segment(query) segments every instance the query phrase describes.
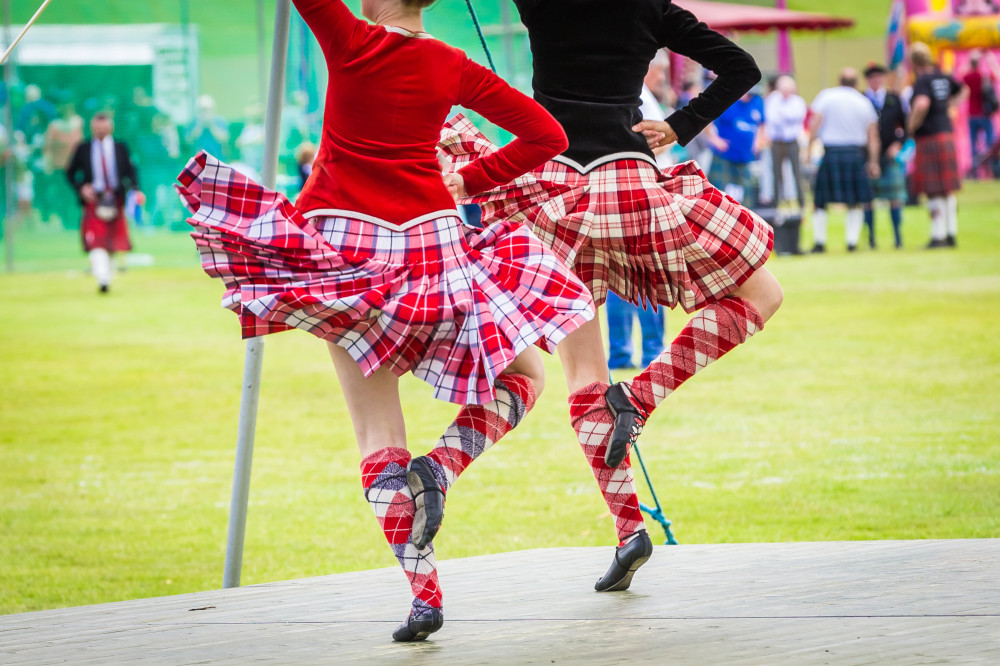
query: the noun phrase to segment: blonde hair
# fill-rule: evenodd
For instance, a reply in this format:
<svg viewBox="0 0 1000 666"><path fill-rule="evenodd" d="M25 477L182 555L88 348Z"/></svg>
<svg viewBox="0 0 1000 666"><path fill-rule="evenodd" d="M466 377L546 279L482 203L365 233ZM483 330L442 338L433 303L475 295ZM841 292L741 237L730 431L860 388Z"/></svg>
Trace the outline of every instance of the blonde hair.
<svg viewBox="0 0 1000 666"><path fill-rule="evenodd" d="M927 44L920 42L914 42L910 47L910 61L914 68L922 68L935 65L934 60L930 49Z"/></svg>

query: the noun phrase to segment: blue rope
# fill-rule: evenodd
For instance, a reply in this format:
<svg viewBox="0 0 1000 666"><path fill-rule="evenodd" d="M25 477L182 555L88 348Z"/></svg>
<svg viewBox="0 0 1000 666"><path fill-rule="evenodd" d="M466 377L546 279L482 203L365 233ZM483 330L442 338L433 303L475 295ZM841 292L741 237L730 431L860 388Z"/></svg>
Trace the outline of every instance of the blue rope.
<svg viewBox="0 0 1000 666"><path fill-rule="evenodd" d="M466 2L468 9L482 46L488 60L490 67L495 74L497 71L491 52L487 44L482 28L471 0L466 0Z"/></svg>

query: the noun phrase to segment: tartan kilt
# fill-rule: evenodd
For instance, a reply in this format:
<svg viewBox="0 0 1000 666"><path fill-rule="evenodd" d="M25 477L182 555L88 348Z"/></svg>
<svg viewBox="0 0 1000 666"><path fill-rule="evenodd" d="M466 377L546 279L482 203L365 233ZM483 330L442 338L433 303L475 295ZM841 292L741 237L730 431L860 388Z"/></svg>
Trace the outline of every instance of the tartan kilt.
<svg viewBox="0 0 1000 666"><path fill-rule="evenodd" d="M891 201L907 201L907 192L905 172L903 165L894 158L883 155L880 159L880 177L872 182L873 192L873 198Z"/></svg>
<svg viewBox="0 0 1000 666"><path fill-rule="evenodd" d="M866 155L864 147L852 146L832 146L826 148L817 172L814 190L814 203L817 208L824 208L831 203L840 203L853 206L872 203L873 193L871 180L866 169Z"/></svg>
<svg viewBox="0 0 1000 666"><path fill-rule="evenodd" d="M604 303L608 290L637 305L680 306L690 313L733 292L769 257L773 244L773 230L759 217L711 185L694 162L681 163L661 173L653 164L633 157L616 158L584 173L556 159L501 188L468 199L482 206L484 223L507 219L523 219L532 225L536 235L570 266L591 291L598 306ZM460 114L446 123L439 147L455 170L497 148Z"/></svg>
<svg viewBox="0 0 1000 666"><path fill-rule="evenodd" d="M946 196L961 189L961 181L954 142L953 133L947 132L924 136L916 137L912 179L912 188L915 194L924 194L930 197L939 197Z"/></svg>
<svg viewBox="0 0 1000 666"><path fill-rule="evenodd" d="M522 224L508 221L482 231L464 227L457 215L445 210L403 231L349 215L307 219L283 196L249 180L203 151L190 161L175 186L192 216L188 220L206 272L226 285L222 305L240 314L244 339L297 327L347 349L367 377L384 365L398 375L410 372L433 386L435 397L459 404L482 404L494 400L494 380L517 356L533 344L551 352L562 338L594 317L593 301L583 284Z"/></svg>
<svg viewBox="0 0 1000 666"><path fill-rule="evenodd" d="M118 215L116 219L109 221L102 220L96 214L97 204L85 203L81 223L81 239L85 252L102 248L110 252L126 252L132 249L128 231L128 225L123 205L118 204Z"/></svg>

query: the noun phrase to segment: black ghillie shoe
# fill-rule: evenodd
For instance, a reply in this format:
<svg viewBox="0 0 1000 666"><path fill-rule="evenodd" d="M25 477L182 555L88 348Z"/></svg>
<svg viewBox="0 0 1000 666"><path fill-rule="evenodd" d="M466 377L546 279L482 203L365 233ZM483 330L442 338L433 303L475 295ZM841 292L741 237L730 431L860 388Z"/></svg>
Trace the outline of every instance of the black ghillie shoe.
<svg viewBox="0 0 1000 666"><path fill-rule="evenodd" d="M419 549L425 548L433 539L440 528L443 518L443 510L445 494L438 482L430 462L425 456L419 456L411 460L407 470L407 483L414 497L415 505L415 513L413 523L411 541Z"/></svg>
<svg viewBox="0 0 1000 666"><path fill-rule="evenodd" d="M605 453L605 464L610 468L616 468L620 465L641 432L648 416L644 414L628 398L623 383L617 383L610 386L605 393L605 401L614 418L614 428Z"/></svg>
<svg viewBox="0 0 1000 666"><path fill-rule="evenodd" d="M633 575L649 558L653 551L652 543L646 531L641 529L629 542L616 548L614 560L606 574L595 585L595 590L599 592L610 591L622 591L629 588Z"/></svg>
<svg viewBox="0 0 1000 666"><path fill-rule="evenodd" d="M443 610L439 608L433 608L417 617L410 615L392 634L393 640L397 642L414 642L423 641L431 634L441 629L444 623Z"/></svg>

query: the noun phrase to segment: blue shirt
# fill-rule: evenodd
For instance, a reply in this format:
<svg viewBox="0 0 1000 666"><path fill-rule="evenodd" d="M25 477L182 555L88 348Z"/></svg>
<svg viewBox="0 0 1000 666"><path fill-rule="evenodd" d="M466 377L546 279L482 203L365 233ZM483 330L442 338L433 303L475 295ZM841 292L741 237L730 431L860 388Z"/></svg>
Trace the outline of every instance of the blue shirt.
<svg viewBox="0 0 1000 666"><path fill-rule="evenodd" d="M719 137L728 142L727 151L721 152L713 148L713 153L728 161L743 164L751 162L755 159L754 148L754 142L759 128L764 120L764 105L761 97L754 95L747 101L739 100L727 109L714 123Z"/></svg>

